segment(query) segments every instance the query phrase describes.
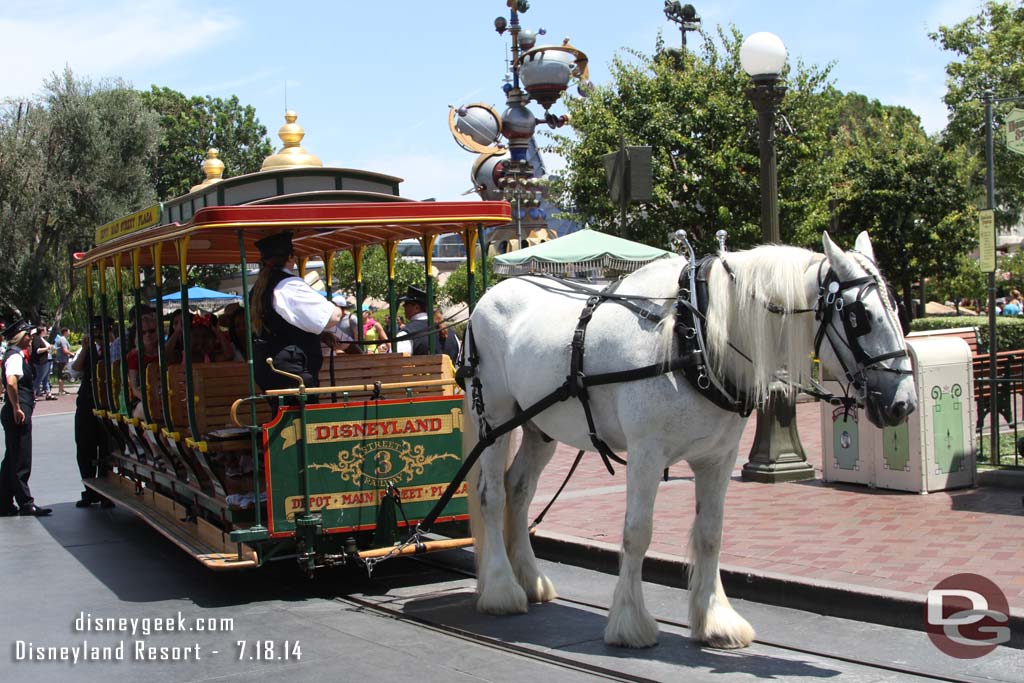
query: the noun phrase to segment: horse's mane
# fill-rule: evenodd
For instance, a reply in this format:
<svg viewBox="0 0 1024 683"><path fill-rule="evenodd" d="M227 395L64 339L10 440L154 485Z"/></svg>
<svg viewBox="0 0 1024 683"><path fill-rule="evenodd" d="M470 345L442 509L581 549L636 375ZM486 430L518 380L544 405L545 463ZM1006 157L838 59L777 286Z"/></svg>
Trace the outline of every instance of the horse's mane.
<svg viewBox="0 0 1024 683"><path fill-rule="evenodd" d="M769 245L745 251L721 254L710 270L708 287L707 342L709 359L715 372L730 378L739 390L746 392L758 403L767 399L769 386L779 368L788 368L790 381L798 384L804 382L810 373L813 345L814 313L788 313L795 310L813 308L815 293L808 290L807 271L822 259L822 255L796 247ZM770 311L766 306L770 303L788 312L783 314ZM743 358L732 347L747 355L752 363ZM730 276L721 259L726 262L735 279Z"/></svg>

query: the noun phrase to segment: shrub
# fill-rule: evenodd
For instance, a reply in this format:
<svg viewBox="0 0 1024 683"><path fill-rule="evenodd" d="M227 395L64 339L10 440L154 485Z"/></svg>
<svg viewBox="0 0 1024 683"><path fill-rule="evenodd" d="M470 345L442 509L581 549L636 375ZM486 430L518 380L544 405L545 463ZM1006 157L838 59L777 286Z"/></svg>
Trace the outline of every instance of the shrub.
<svg viewBox="0 0 1024 683"><path fill-rule="evenodd" d="M979 351L985 352L988 348L988 316L931 316L916 319L911 322L911 331L921 331L973 326L978 328L979 336ZM1000 317L996 318L996 330L998 347L999 351L1024 349L1024 317Z"/></svg>

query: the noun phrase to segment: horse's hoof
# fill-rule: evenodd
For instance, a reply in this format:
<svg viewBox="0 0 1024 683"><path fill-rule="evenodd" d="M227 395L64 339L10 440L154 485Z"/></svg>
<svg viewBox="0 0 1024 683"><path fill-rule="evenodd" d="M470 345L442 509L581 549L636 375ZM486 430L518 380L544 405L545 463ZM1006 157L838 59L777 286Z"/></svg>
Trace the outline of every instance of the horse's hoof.
<svg viewBox="0 0 1024 683"><path fill-rule="evenodd" d="M734 611L730 610L732 614L726 619L714 620L709 619L702 634L695 634L696 638L712 648L721 649L738 649L748 647L753 641L755 637L755 632L752 626Z"/></svg>
<svg viewBox="0 0 1024 683"><path fill-rule="evenodd" d="M478 596L476 607L478 611L485 614L500 615L522 614L528 612L528 605L526 593L518 584L511 584L509 588L502 590L486 590Z"/></svg>
<svg viewBox="0 0 1024 683"><path fill-rule="evenodd" d="M604 634L604 640L607 645L618 647L639 648L645 648L657 645L658 629L657 622L645 612L638 615L634 615L634 619L627 619L613 614L610 618Z"/></svg>
<svg viewBox="0 0 1024 683"><path fill-rule="evenodd" d="M559 596L553 584L547 576L539 575L531 581L526 581L522 586L529 602L536 603L548 602L556 599Z"/></svg>

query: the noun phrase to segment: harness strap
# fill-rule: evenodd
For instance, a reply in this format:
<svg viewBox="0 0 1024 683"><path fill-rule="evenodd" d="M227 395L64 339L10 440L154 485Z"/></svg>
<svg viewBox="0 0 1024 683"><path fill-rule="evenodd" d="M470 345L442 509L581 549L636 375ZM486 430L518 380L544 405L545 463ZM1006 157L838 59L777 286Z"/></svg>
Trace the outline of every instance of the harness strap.
<svg viewBox="0 0 1024 683"><path fill-rule="evenodd" d="M588 426L588 434L593 445L600 455L608 473L614 476L615 472L611 460L625 466L627 462L615 454L603 439L597 435L587 389L588 381L583 369L586 329L596 309L604 300L602 295L591 295L580 314L571 345L570 371L566 381L570 395L577 398L581 403Z"/></svg>

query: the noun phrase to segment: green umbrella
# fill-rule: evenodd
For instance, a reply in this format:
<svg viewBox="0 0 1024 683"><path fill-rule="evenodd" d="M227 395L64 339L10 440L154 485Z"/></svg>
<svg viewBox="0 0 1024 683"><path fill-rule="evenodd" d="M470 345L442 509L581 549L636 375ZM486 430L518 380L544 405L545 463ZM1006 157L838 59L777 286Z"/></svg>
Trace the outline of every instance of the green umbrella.
<svg viewBox="0 0 1024 683"><path fill-rule="evenodd" d="M516 275L537 272L560 274L575 271L613 270L631 272L654 260L671 256L671 252L589 229L585 229L538 245L500 255L495 258L494 272L503 275Z"/></svg>

